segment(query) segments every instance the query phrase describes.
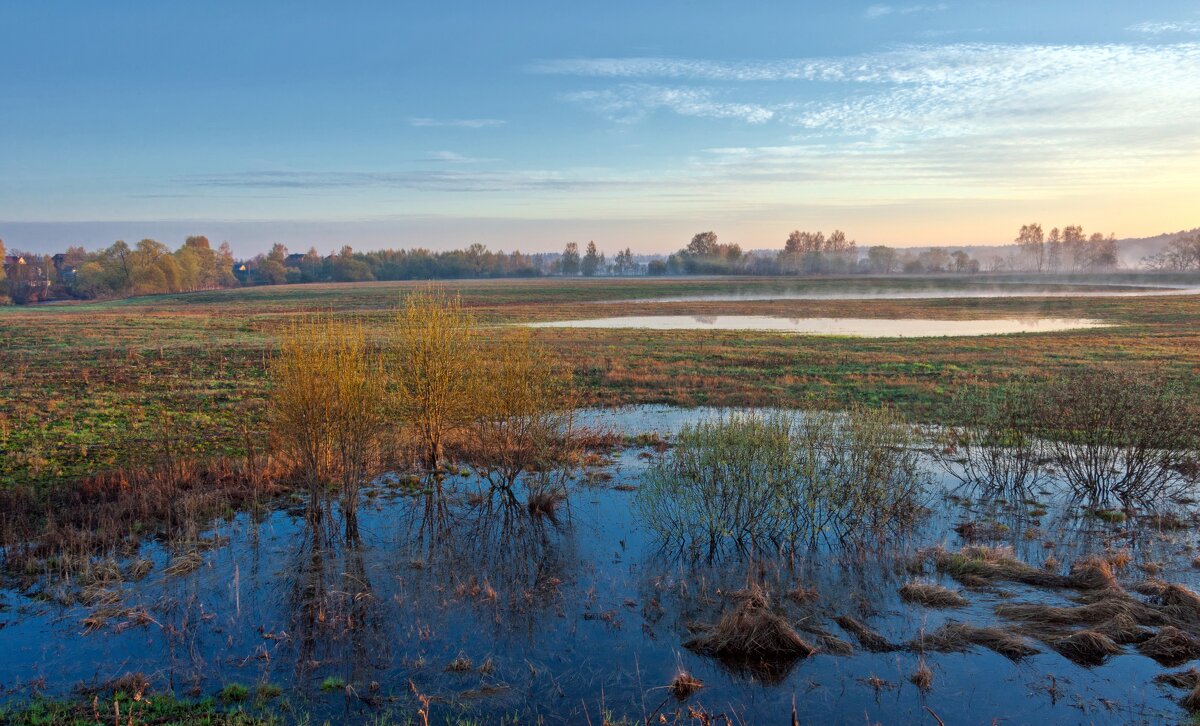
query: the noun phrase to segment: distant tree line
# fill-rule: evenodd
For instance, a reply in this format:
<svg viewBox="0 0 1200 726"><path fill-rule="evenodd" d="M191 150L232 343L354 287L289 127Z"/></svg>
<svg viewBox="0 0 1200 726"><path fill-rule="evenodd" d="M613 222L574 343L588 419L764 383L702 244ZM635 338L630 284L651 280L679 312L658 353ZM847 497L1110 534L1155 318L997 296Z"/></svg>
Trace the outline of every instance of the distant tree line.
<svg viewBox="0 0 1200 726"><path fill-rule="evenodd" d="M1179 237L1171 241L1161 253L1144 258L1143 263L1152 269L1168 271L1193 271L1200 270L1200 231L1190 235Z"/></svg>
<svg viewBox="0 0 1200 726"><path fill-rule="evenodd" d="M320 282L345 282L560 276L651 275L969 274L1005 271L1048 273L1073 273L1111 270L1119 265L1118 247L1114 235L1086 234L1081 226L1068 226L1045 233L1039 223L1022 225L1013 245L980 259L961 249L935 247L912 250L879 245L862 248L839 229L829 234L797 230L790 233L779 250L745 252L739 244L721 242L713 230L695 234L684 248L668 256L635 256L628 246L609 258L590 240L582 251L575 241L567 244L561 254L491 251L483 243L456 250L398 249L358 252L345 245L336 254L322 255L314 248L295 254L278 242L266 253L236 261L227 242L213 248L205 236L191 236L175 251L150 238L131 247L122 240L93 253L75 245L56 255L8 253L0 240L4 264L0 269L0 302L27 303L50 299L74 298L85 299L182 292L240 286ZM1200 270L1200 233L1174 239L1162 253L1143 259L1147 268L1164 270Z"/></svg>
<svg viewBox="0 0 1200 726"><path fill-rule="evenodd" d="M781 250L774 253L744 252L738 244L720 243L717 234L711 231L696 234L686 247L662 261L651 261L647 267L647 275L728 274L768 275L943 273L971 274L981 271L981 263L964 251L933 248L918 251L906 250L881 245L871 246L864 251L840 229L826 236L822 231L812 232L796 230L789 234Z"/></svg>
<svg viewBox="0 0 1200 726"><path fill-rule="evenodd" d="M144 239L133 247L121 240L102 250L89 252L78 246L68 247L65 252L52 255L23 254L15 251L4 255L4 275L8 278L0 293L19 305L48 299L113 297L172 292L185 292L237 285L233 272L233 257L227 243L214 250L205 236L188 237L180 248L174 251L156 240ZM5 251L0 241L0 253Z"/></svg>
<svg viewBox="0 0 1200 726"><path fill-rule="evenodd" d="M464 249L435 252L420 248L356 252L349 246L343 246L336 254L321 256L314 247L306 253L290 253L286 245L275 243L269 252L239 264L234 273L243 284L274 284L320 282L345 282L508 277L535 277L543 274L554 255L528 255L518 251L510 253L491 251L483 244L474 244Z"/></svg>
<svg viewBox="0 0 1200 726"><path fill-rule="evenodd" d="M1111 234L1093 233L1088 237L1081 226L1067 226L1061 229L1055 227L1046 235L1038 222L1022 226L1014 242L1024 258L1024 264L1019 268L1028 271L1053 273L1110 270L1118 266L1119 261L1118 248L1115 236Z"/></svg>
<svg viewBox="0 0 1200 726"><path fill-rule="evenodd" d="M303 254L292 254L283 244L274 244L269 252L244 260L236 260L227 242L214 249L205 236L191 236L175 252L156 240L146 239L131 247L122 240L93 253L75 245L56 255L8 253L0 241L4 263L0 268L0 302L23 304L55 299L92 299L195 291L254 285L319 282L343 282L538 276L551 271L557 255L492 252L479 243L462 250L437 252L421 249L356 252L347 245L335 254L322 256L314 248ZM617 258L626 265L632 255L621 254Z"/></svg>

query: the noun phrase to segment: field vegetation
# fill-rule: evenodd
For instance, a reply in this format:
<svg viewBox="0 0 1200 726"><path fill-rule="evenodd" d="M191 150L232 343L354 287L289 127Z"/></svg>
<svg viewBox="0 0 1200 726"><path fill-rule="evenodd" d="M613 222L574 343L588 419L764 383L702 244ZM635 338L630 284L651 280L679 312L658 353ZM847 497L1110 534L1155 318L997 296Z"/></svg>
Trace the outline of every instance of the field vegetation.
<svg viewBox="0 0 1200 726"><path fill-rule="evenodd" d="M510 322L632 314L762 315L969 318L1032 315L1100 318L1113 327L1051 335L892 340L789 336L759 333L563 330L532 332L531 339L563 361L557 372L572 377L580 404L665 403L688 405L760 405L783 401L834 409L852 402L892 405L912 420L949 421L956 413L947 399L964 386L990 387L1015 378L1047 379L1069 372L1114 367L1136 376L1157 375L1192 395L1200 389L1200 300L1195 296L1131 298L1031 298L867 301L811 300L651 303L632 300L707 294L879 289L881 282L822 280L796 284L778 280L714 279L673 280L468 282L446 288L479 323L482 339L496 338ZM377 345L394 330L399 296L423 285L373 284L256 288L72 305L0 309L0 483L43 486L124 466L161 464L163 424L170 422L174 458L205 458L261 452L270 428L266 402L272 353L295 317L316 314L354 320ZM904 278L894 289L920 291L931 282Z"/></svg>

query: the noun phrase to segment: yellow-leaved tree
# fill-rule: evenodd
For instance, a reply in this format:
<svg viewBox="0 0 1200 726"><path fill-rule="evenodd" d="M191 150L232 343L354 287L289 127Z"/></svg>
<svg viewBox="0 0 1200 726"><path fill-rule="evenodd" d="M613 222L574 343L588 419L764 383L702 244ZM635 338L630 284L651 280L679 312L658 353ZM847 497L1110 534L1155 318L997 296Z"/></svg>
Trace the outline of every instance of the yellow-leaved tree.
<svg viewBox="0 0 1200 726"><path fill-rule="evenodd" d="M517 478L523 474L540 475L559 467L572 455L571 447L573 422L570 380L559 360L533 339L528 330L511 332L488 347L478 398L479 406L471 428L473 462L493 488L504 491L511 499Z"/></svg>
<svg viewBox="0 0 1200 726"><path fill-rule="evenodd" d="M320 513L325 485L339 482L348 539L357 539L357 505L359 488L373 473L379 462L380 443L384 426L384 383L380 353L368 344L362 325L336 320L328 316L315 316L296 320L280 336L279 349L271 361L271 421L274 436L284 452L288 453L310 491L310 511L316 518Z"/></svg>
<svg viewBox="0 0 1200 726"><path fill-rule="evenodd" d="M444 458L444 447L448 438L464 429L479 407L480 359L479 329L475 317L463 309L460 296L447 296L442 290L428 289L411 293L404 298L393 331L393 340L387 360L388 379L393 385L395 409L401 420L416 432L425 466L430 471L438 470Z"/></svg>

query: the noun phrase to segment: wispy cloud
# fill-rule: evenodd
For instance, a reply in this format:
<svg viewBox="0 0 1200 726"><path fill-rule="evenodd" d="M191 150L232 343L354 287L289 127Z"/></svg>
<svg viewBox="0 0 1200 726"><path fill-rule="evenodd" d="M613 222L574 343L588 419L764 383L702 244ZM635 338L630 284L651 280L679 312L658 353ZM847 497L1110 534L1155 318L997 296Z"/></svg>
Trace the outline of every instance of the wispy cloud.
<svg viewBox="0 0 1200 726"><path fill-rule="evenodd" d="M878 4L871 5L864 11L863 16L870 21L893 15L909 15L917 13L928 13L945 11L949 9L949 5L942 3L937 4L924 4L901 6Z"/></svg>
<svg viewBox="0 0 1200 726"><path fill-rule="evenodd" d="M222 188L314 190L360 189L365 188L449 192L565 191L589 188L621 186L629 182L619 178L608 178L591 174L559 171L529 170L482 171L416 170L381 172L322 170L252 170L178 177L173 181L187 186Z"/></svg>
<svg viewBox="0 0 1200 726"><path fill-rule="evenodd" d="M419 159L419 161L430 162L437 162L451 164L473 164L491 162L497 161L492 158L472 157L453 151L443 150L432 152Z"/></svg>
<svg viewBox="0 0 1200 726"><path fill-rule="evenodd" d="M760 124L772 119L776 112L765 105L753 103L733 103L721 100L710 90L693 88L674 88L641 84L624 84L614 89L581 91L565 94L564 99L593 109L612 119L622 122L639 120L652 110L663 109L685 116L741 120L753 124Z"/></svg>
<svg viewBox="0 0 1200 726"><path fill-rule="evenodd" d="M609 58L545 61L534 68L539 72L619 81L611 88L570 94L566 97L617 120L635 120L658 108L683 115L736 119L755 124L775 123L793 137L788 145L746 150L740 156L713 152L697 163L714 174L741 175L759 180L800 181L811 178L814 165L840 179L980 183L993 188L1028 187L1067 181L1079 188L1096 184L1128 184L1133 173L1161 179L1200 160L1200 50L1200 43L1063 45L961 43L911 46L847 57L733 62L671 58Z"/></svg>
<svg viewBox="0 0 1200 726"><path fill-rule="evenodd" d="M1130 31L1153 36L1171 34L1200 34L1200 21L1149 21L1138 23L1128 27Z"/></svg>
<svg viewBox="0 0 1200 726"><path fill-rule="evenodd" d="M546 60L532 64L528 70L540 74L608 78L643 78L724 81L834 80L842 80L845 73L841 63L821 59L768 61L712 61L699 59L650 57L631 57L627 58L585 58Z"/></svg>
<svg viewBox="0 0 1200 726"><path fill-rule="evenodd" d="M439 119L423 117L413 117L409 119L409 124L414 127L451 127L475 129L500 126L505 124L505 120L487 118L477 119Z"/></svg>

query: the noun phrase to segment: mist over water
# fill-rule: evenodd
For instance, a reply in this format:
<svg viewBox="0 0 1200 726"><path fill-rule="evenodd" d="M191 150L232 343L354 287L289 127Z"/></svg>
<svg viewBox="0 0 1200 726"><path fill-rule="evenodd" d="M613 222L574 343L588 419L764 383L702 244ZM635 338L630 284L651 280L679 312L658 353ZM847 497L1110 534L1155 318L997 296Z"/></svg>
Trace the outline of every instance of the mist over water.
<svg viewBox="0 0 1200 726"><path fill-rule="evenodd" d="M663 315L659 316L630 316L593 319L526 323L529 327L663 330L708 330L774 332L797 335L824 335L881 338L980 336L1019 333L1042 333L1106 327L1106 322L1090 319L1047 318L1037 317L958 320L866 318L793 318L747 315Z"/></svg>
<svg viewBox="0 0 1200 726"><path fill-rule="evenodd" d="M890 289L885 287L832 292L800 291L729 293L672 296L608 302L637 303L719 302L802 300L825 301L848 300L925 300L958 299L1021 298L1031 297L1050 298L1096 298L1174 296L1200 294L1200 287L1167 288L1152 286L1121 285L1106 289L1097 289L1091 285L1080 285L1078 289L1064 289L1060 286L1042 288L1019 286L1008 289L993 287L974 289L949 289L932 287L927 289Z"/></svg>

